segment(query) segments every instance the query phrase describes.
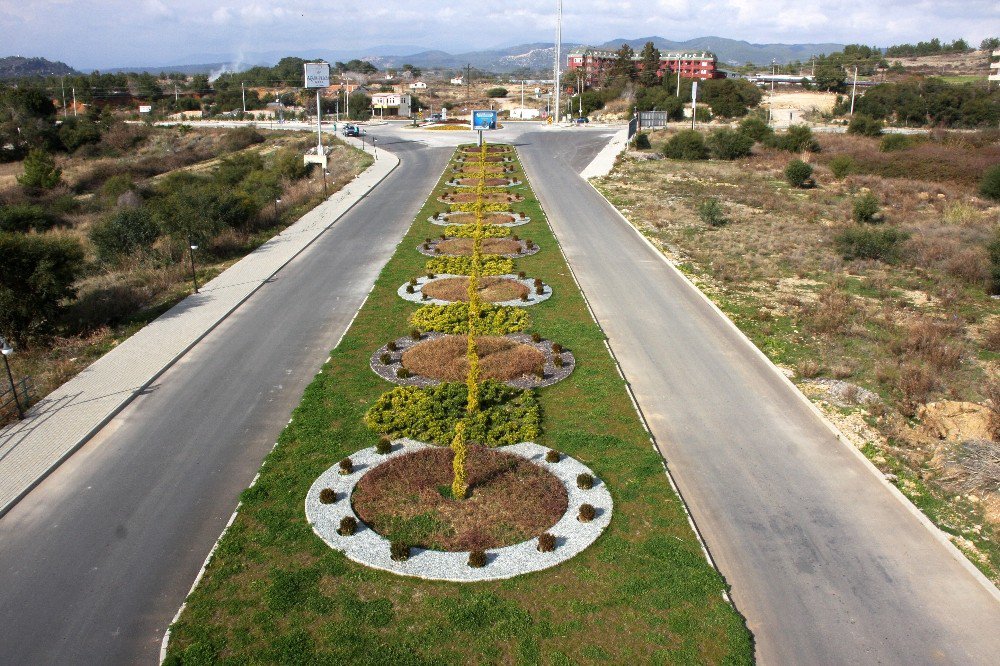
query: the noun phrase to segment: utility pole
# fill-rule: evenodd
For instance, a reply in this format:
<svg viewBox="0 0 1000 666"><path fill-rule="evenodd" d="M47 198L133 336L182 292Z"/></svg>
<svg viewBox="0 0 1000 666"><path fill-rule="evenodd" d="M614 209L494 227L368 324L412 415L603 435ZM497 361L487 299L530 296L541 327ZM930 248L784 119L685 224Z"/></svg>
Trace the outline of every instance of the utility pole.
<svg viewBox="0 0 1000 666"><path fill-rule="evenodd" d="M178 102L179 98L179 93L177 84L175 82L175 104Z"/></svg>
<svg viewBox="0 0 1000 666"><path fill-rule="evenodd" d="M851 102L850 115L853 116L855 103L855 98L857 85L858 69L855 65L851 98Z"/></svg>
<svg viewBox="0 0 1000 666"><path fill-rule="evenodd" d="M67 117L68 112L67 111L66 99L65 90L65 77L61 77L62 99L63 112L64 118Z"/></svg>
<svg viewBox="0 0 1000 666"><path fill-rule="evenodd" d="M774 87L775 83L774 79L775 73L775 66L776 62L774 58L772 58L772 70L771 87L770 96L768 102L768 124L772 123L773 117L773 107Z"/></svg>
<svg viewBox="0 0 1000 666"><path fill-rule="evenodd" d="M555 99L554 109L556 114L555 123L559 122L558 114L560 111L560 97L561 89L560 80L561 58L561 37L562 33L561 29L563 4L562 0L558 0L555 54L554 77Z"/></svg>
<svg viewBox="0 0 1000 666"><path fill-rule="evenodd" d="M466 75L467 97L467 103L470 107L470 113L471 111L471 104L472 100L471 95L471 64L469 63L466 67Z"/></svg>
<svg viewBox="0 0 1000 666"><path fill-rule="evenodd" d="M579 117L582 117L582 99L583 85L582 78L578 75L578 85L579 107Z"/></svg>
<svg viewBox="0 0 1000 666"><path fill-rule="evenodd" d="M245 82L241 82L242 103L243 109L243 113L245 114L247 110L246 107Z"/></svg>
<svg viewBox="0 0 1000 666"><path fill-rule="evenodd" d="M696 117L697 101L698 81L694 80L692 86L692 130L695 129Z"/></svg>
<svg viewBox="0 0 1000 666"><path fill-rule="evenodd" d="M523 120L524 108L524 102L525 88L524 90L525 81L526 80L522 79L521 84L521 108L522 118Z"/></svg>
<svg viewBox="0 0 1000 666"><path fill-rule="evenodd" d="M322 133L321 122L322 114L321 109L320 90L318 87L316 90L317 118L317 156L320 157L324 155L322 143ZM322 166L325 172L327 166L323 162ZM325 182L325 176L324 178L324 184Z"/></svg>
<svg viewBox="0 0 1000 666"><path fill-rule="evenodd" d="M75 87L73 87L72 90L73 105L74 111L74 117L78 117L77 105L75 91Z"/></svg>
<svg viewBox="0 0 1000 666"><path fill-rule="evenodd" d="M677 79L676 96L679 100L680 95L681 77L681 55L682 54L678 53L677 60Z"/></svg>

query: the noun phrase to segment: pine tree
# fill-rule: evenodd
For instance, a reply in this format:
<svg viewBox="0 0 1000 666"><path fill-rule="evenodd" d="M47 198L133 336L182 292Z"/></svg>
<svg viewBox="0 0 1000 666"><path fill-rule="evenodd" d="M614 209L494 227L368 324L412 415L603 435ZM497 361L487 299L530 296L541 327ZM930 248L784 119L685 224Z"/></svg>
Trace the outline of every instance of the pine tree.
<svg viewBox="0 0 1000 666"><path fill-rule="evenodd" d="M609 71L608 78L610 81L621 80L627 82L636 80L637 76L637 70L634 58L635 54L632 48L626 43L617 51L617 58L614 64Z"/></svg>
<svg viewBox="0 0 1000 666"><path fill-rule="evenodd" d="M639 75L639 82L642 87L652 87L658 85L659 81L659 77L657 73L660 65L660 59L661 55L659 49L650 41L645 44L641 53L640 60L642 64L642 69Z"/></svg>

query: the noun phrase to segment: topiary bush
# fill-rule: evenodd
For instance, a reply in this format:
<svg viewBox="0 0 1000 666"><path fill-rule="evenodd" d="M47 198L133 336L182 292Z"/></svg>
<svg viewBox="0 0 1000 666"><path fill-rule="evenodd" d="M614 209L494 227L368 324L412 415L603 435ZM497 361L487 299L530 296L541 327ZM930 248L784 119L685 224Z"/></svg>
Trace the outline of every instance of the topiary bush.
<svg viewBox="0 0 1000 666"><path fill-rule="evenodd" d="M389 454L392 450L392 442L390 438L386 436L382 436L379 440L376 445L376 452L381 455L385 455Z"/></svg>
<svg viewBox="0 0 1000 666"><path fill-rule="evenodd" d="M455 275L471 275L473 271L473 256L445 256L430 259L426 264L426 269L431 272L442 273L447 273ZM515 264L512 259L498 255L483 255L480 264L481 270L480 275L500 275L512 273Z"/></svg>
<svg viewBox="0 0 1000 666"><path fill-rule="evenodd" d="M848 155L837 155L831 159L828 165L836 179L842 179L856 170L856 164L853 158Z"/></svg>
<svg viewBox="0 0 1000 666"><path fill-rule="evenodd" d="M469 320L468 303L457 302L445 305L426 305L419 308L410 318L410 324L418 327L422 330L453 334L468 333ZM523 308L482 304L476 327L477 333L487 335L504 335L526 330L530 325L530 318Z"/></svg>
<svg viewBox="0 0 1000 666"><path fill-rule="evenodd" d="M487 557L485 552L481 550L476 550L469 553L468 562L468 566L474 568L483 568L487 563Z"/></svg>
<svg viewBox="0 0 1000 666"><path fill-rule="evenodd" d="M596 516L596 508L586 502L579 507L578 520L581 522L591 522Z"/></svg>
<svg viewBox="0 0 1000 666"><path fill-rule="evenodd" d="M883 125L882 121L867 115L859 114L853 117L850 122L847 130L848 134L858 135L872 137L877 137L882 135Z"/></svg>
<svg viewBox="0 0 1000 666"><path fill-rule="evenodd" d="M392 541L390 545L390 552L391 558L395 561L405 561L409 559L410 553L410 547L407 543L400 541Z"/></svg>
<svg viewBox="0 0 1000 666"><path fill-rule="evenodd" d="M537 548L539 552L551 552L555 550L556 546L556 540L555 536L547 532L539 536Z"/></svg>
<svg viewBox="0 0 1000 666"><path fill-rule="evenodd" d="M869 259L882 261L886 263L894 263L899 260L901 253L901 245L909 237L907 233L892 227L882 229L856 226L846 230L835 237L835 246L845 259Z"/></svg>
<svg viewBox="0 0 1000 666"><path fill-rule="evenodd" d="M407 368L403 367L399 367L396 371L396 377L400 379L406 379L410 378L412 374Z"/></svg>
<svg viewBox="0 0 1000 666"><path fill-rule="evenodd" d="M474 238L476 231L476 224L469 224L467 225L450 225L445 228L444 237L459 238ZM499 225L483 225L482 230L482 236L485 238L503 238L510 235L510 228Z"/></svg>
<svg viewBox="0 0 1000 666"><path fill-rule="evenodd" d="M880 206L878 198L872 192L867 192L854 199L852 206L852 218L855 222L862 223L875 223L883 221L880 211Z"/></svg>
<svg viewBox="0 0 1000 666"><path fill-rule="evenodd" d="M727 128L722 128L711 132L707 142L713 157L726 160L731 160L751 156L754 140L746 134Z"/></svg>
<svg viewBox="0 0 1000 666"><path fill-rule="evenodd" d="M339 462L339 470L340 474L345 475L353 473L353 462L350 457L346 457Z"/></svg>
<svg viewBox="0 0 1000 666"><path fill-rule="evenodd" d="M337 532L342 536L351 536L355 534L357 529L358 524L357 519L353 516L346 516L341 519Z"/></svg>
<svg viewBox="0 0 1000 666"><path fill-rule="evenodd" d="M725 215L725 209L718 199L711 197L699 203L697 207L697 212L700 219L706 224L712 227L721 227L729 222Z"/></svg>
<svg viewBox="0 0 1000 666"><path fill-rule="evenodd" d="M592 488L594 483L594 478L591 474L587 473L582 473L578 475L576 480L578 488L588 490Z"/></svg>
<svg viewBox="0 0 1000 666"><path fill-rule="evenodd" d="M559 452L555 450L551 449L546 452L545 458L546 462L552 463L556 463L561 460L561 456Z"/></svg>
<svg viewBox="0 0 1000 666"><path fill-rule="evenodd" d="M997 164L986 171L981 179L979 191L982 196L996 201L1000 201L1000 164Z"/></svg>
<svg viewBox="0 0 1000 666"><path fill-rule="evenodd" d="M709 149L701 133L695 130L681 130L667 141L663 149L663 153L667 158L683 160L703 160L709 158Z"/></svg>
<svg viewBox="0 0 1000 666"><path fill-rule="evenodd" d="M799 188L809 187L813 171L813 167L799 159L795 159L788 163L784 172L787 182L794 187Z"/></svg>
<svg viewBox="0 0 1000 666"><path fill-rule="evenodd" d="M320 492L319 497L319 501L323 504L331 504L336 502L336 493L333 489L329 488L323 488Z"/></svg>
<svg viewBox="0 0 1000 666"><path fill-rule="evenodd" d="M385 352L380 355L380 362L384 365L389 365L391 362L391 354Z"/></svg>

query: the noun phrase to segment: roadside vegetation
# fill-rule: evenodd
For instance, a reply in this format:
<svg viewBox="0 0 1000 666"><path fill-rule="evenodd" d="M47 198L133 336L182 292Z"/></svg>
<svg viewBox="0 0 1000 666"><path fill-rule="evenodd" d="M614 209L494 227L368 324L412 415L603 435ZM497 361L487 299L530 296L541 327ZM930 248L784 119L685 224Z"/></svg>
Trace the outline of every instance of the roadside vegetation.
<svg viewBox="0 0 1000 666"><path fill-rule="evenodd" d="M476 385L478 411L468 410L471 384L457 381L426 389L391 385L369 368L372 353L407 330L412 337L430 331L467 334L476 309L474 304L422 305L400 299L396 289L425 272L426 257L416 249L445 228L426 221L450 208L475 212L475 205L440 202L452 174L447 169L384 270L354 323L305 394L254 486L242 494L242 506L172 632L167 664L342 661L359 664L652 662L749 663L753 658L752 640L740 617L723 598L724 582L706 560L664 472L662 460L650 445L604 343L604 337L589 314L538 203L527 183L509 189L524 200L478 211L488 217L509 208L532 218L530 224L512 229L475 224L470 237L481 242L488 228L530 234L542 251L516 260L516 270L544 279L553 289L552 298L527 308L503 308L482 303L474 332L495 335L525 330L562 343L579 365L569 378L541 390L517 390L489 380ZM461 447L472 475L483 445L494 446L530 439L583 461L610 490L616 503L610 526L592 547L555 568L499 582L455 584L401 577L352 563L313 534L303 512L303 497L320 473L362 448L385 445L379 436L409 434L454 451L428 454L449 463ZM456 538L445 526L415 515L383 488L365 498L366 511L398 513L406 519L404 532L391 520L380 528L393 536L392 555L405 558L412 543L433 543L443 547ZM558 513L559 488L544 489L539 482L538 506L556 505L554 514L518 515L515 530L534 535ZM495 513L529 505L487 488L484 501L495 502ZM450 468L439 476L441 503L457 498ZM470 553L469 566L490 566L480 550ZM539 550L559 549L551 535L540 535ZM404 487L432 473L419 472L397 481ZM471 542L462 539L452 547L464 550ZM515 160L515 177L526 181ZM577 479L586 488L595 480Z"/></svg>
<svg viewBox="0 0 1000 666"><path fill-rule="evenodd" d="M734 159L656 159L653 151L625 155L611 174L596 183L606 196L704 290L769 357L787 371L807 395L815 399L861 450L994 581L1000 580L1000 443L1000 304L991 296L1000 292L1000 134L995 130L967 133L937 132L889 144L874 132L811 136L807 128L792 128L788 133L759 134L751 156ZM653 150L674 156L670 145L686 132L652 133Z"/></svg>

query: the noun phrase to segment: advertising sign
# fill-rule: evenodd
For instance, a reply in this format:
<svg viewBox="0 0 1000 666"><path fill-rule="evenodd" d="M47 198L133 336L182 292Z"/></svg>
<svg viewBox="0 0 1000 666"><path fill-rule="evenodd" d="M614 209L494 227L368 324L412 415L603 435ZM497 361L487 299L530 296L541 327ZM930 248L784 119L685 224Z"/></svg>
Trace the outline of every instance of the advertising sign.
<svg viewBox="0 0 1000 666"><path fill-rule="evenodd" d="M494 110L474 110L472 113L472 130L497 130L498 112Z"/></svg>
<svg viewBox="0 0 1000 666"><path fill-rule="evenodd" d="M305 88L325 88L330 86L330 67L328 63L304 63L305 81Z"/></svg>
<svg viewBox="0 0 1000 666"><path fill-rule="evenodd" d="M150 105L140 105L139 108L139 112L142 113L151 113L152 111L152 106Z"/></svg>

